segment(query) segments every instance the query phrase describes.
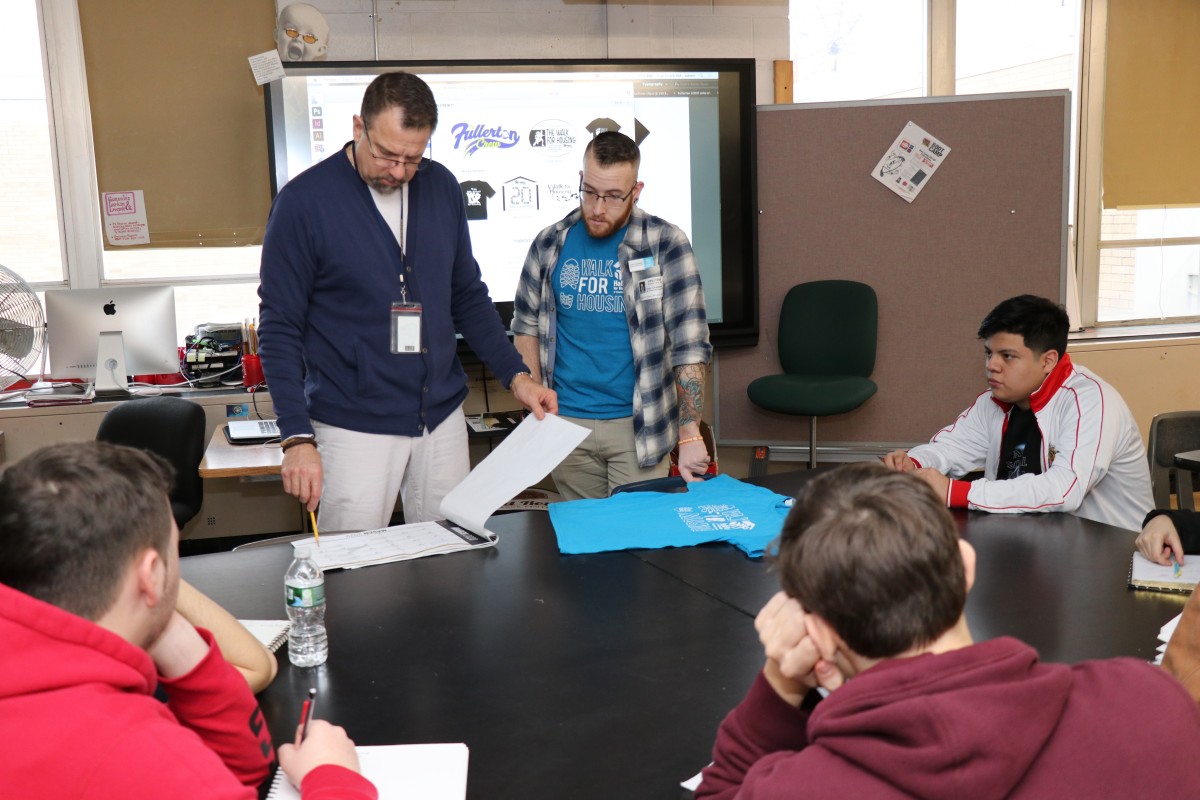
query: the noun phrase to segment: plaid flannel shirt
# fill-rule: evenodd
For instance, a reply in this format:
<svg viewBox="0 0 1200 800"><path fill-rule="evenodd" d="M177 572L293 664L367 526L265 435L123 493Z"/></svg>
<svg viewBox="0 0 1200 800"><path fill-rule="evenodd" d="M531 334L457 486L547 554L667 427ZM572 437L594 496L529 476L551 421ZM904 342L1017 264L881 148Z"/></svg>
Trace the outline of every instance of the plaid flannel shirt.
<svg viewBox="0 0 1200 800"><path fill-rule="evenodd" d="M644 469L656 465L674 448L678 440L678 400L674 370L683 365L709 363L712 354L701 281L690 242L679 228L634 206L625 237L618 249L626 313L636 376L632 406L637 460ZM515 297L512 333L538 337L542 382L554 388L557 300L554 294L552 276L570 227L582 217L578 208L537 235L528 252ZM639 281L662 277L662 298L639 299ZM654 264L633 274L629 262L651 257Z"/></svg>

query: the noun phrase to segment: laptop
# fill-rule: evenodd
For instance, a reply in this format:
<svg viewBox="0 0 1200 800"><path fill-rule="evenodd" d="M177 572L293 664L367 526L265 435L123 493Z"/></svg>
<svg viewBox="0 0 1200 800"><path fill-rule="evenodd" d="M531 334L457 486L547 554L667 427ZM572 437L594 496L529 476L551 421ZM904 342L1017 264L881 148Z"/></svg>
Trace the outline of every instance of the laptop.
<svg viewBox="0 0 1200 800"><path fill-rule="evenodd" d="M276 420L230 420L224 428L227 439L231 444L257 444L279 439L280 435Z"/></svg>

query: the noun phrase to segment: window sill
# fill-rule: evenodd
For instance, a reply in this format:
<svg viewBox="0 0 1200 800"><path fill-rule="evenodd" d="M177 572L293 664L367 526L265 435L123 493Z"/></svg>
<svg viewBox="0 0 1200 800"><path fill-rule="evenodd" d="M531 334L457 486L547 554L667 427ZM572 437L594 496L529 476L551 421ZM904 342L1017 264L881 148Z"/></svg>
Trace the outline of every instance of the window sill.
<svg viewBox="0 0 1200 800"><path fill-rule="evenodd" d="M1102 343L1171 339L1200 338L1200 320L1187 322L1149 325L1130 325L1097 327L1071 332L1069 336L1069 344Z"/></svg>

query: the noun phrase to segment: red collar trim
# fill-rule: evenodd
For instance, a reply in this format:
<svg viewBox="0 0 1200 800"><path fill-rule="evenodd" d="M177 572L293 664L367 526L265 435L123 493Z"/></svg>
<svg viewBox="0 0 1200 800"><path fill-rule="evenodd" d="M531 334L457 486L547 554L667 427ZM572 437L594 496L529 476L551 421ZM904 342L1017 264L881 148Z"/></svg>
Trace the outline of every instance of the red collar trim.
<svg viewBox="0 0 1200 800"><path fill-rule="evenodd" d="M1075 371L1069 355L1064 353L1052 371L1045 379L1040 387L1030 395L1030 408L1035 413L1039 412L1050 400L1067 379ZM992 401L1007 413L1011 409L1012 404L998 400L993 397Z"/></svg>

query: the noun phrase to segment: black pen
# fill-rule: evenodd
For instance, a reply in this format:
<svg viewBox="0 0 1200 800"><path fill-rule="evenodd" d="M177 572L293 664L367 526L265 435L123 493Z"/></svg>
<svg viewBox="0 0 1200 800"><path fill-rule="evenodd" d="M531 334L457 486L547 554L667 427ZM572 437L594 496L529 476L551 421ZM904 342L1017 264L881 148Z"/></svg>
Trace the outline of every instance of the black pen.
<svg viewBox="0 0 1200 800"><path fill-rule="evenodd" d="M307 732L308 725L314 714L317 691L316 687L308 689L308 697L304 702L301 713L301 720L300 741L303 742Z"/></svg>

